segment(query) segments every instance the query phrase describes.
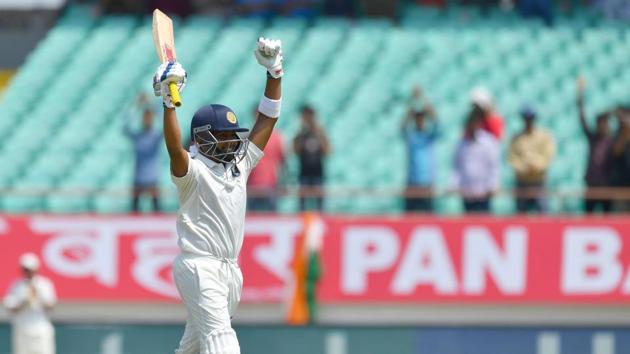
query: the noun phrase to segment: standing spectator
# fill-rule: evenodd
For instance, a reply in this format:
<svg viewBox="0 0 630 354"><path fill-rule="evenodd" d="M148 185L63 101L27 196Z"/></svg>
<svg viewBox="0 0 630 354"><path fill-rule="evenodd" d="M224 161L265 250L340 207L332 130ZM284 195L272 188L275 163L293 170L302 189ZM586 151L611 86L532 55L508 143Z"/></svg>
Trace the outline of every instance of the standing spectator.
<svg viewBox="0 0 630 354"><path fill-rule="evenodd" d="M520 111L525 124L524 130L520 133L513 137L509 150L509 161L516 173L517 187L517 208L520 213L525 213L532 209L539 212L544 210L543 190L546 177L546 173L551 163L555 153L555 145L551 135L544 130L535 126L536 116L535 110L531 107L526 106Z"/></svg>
<svg viewBox="0 0 630 354"><path fill-rule="evenodd" d="M467 120L464 134L456 149L454 163L453 187L462 195L465 210L470 213L487 213L490 209L490 197L498 190L500 174L499 165L499 144L496 138L483 129L483 118L481 114L471 112Z"/></svg>
<svg viewBox="0 0 630 354"><path fill-rule="evenodd" d="M55 339L54 328L47 315L47 311L51 310L57 301L53 283L49 279L37 274L40 261L34 253L25 253L20 258L20 264L23 274L23 278L13 283L4 299L4 305L12 315L12 354L55 354Z"/></svg>
<svg viewBox="0 0 630 354"><path fill-rule="evenodd" d="M619 130L612 147L612 179L614 187L630 188L630 107L618 107L615 112L618 122ZM615 203L615 211L622 212L630 212L630 200L620 200Z"/></svg>
<svg viewBox="0 0 630 354"><path fill-rule="evenodd" d="M276 129L272 133L265 149L265 154L256 167L251 173L248 180L248 198L248 207L250 211L264 211L268 212L277 210L278 180L280 175L285 161L285 151L283 138L280 132ZM259 109L256 105L254 114Z"/></svg>
<svg viewBox="0 0 630 354"><path fill-rule="evenodd" d="M552 26L554 18L553 12L553 8L554 4L551 0L521 0L517 2L518 4L518 9L521 15L526 18L537 17L541 18L547 26Z"/></svg>
<svg viewBox="0 0 630 354"><path fill-rule="evenodd" d="M324 158L330 153L331 149L330 144L325 132L317 121L316 112L309 106L303 106L301 112L301 127L293 142L294 150L299 159L300 167L299 173L300 193L300 210L303 211L307 210L307 205L308 200L313 199L316 205L316 210L321 211L323 208L323 202L322 187L324 183ZM312 193L319 194L313 198L308 198L303 194L310 194Z"/></svg>
<svg viewBox="0 0 630 354"><path fill-rule="evenodd" d="M270 18L274 15L273 6L273 0L235 0L234 2L235 10L238 15L254 17Z"/></svg>
<svg viewBox="0 0 630 354"><path fill-rule="evenodd" d="M504 132L504 127L503 118L496 109L493 96L485 87L476 87L470 91L470 98L472 106L471 109L473 115L481 114L483 118L483 129L495 136L496 139L500 141L502 139Z"/></svg>
<svg viewBox="0 0 630 354"><path fill-rule="evenodd" d="M154 122L153 111L145 103L145 96L141 95L138 99L137 104L143 109L142 118L142 130L134 132L131 127L131 116L128 114L124 128L124 133L132 142L135 156L134 183L132 198L132 209L135 213L139 211L139 200L142 194L147 193L151 196L154 212L160 211L158 186L160 148L162 139L162 133L158 130L154 128Z"/></svg>
<svg viewBox="0 0 630 354"><path fill-rule="evenodd" d="M439 135L439 127L433 107L424 96L420 87L416 87L413 91L407 114L402 123L402 133L406 143L408 152L408 174L405 207L405 211L415 211L430 212L433 208L433 203L431 195L434 178L435 163L434 158L434 145Z"/></svg>
<svg viewBox="0 0 630 354"><path fill-rule="evenodd" d="M297 17L308 18L312 18L316 16L318 10L321 5L321 0L272 0L276 9L276 13L284 16Z"/></svg>
<svg viewBox="0 0 630 354"><path fill-rule="evenodd" d="M611 19L620 20L630 20L630 1L626 0L598 0L594 2L594 6L598 8L605 16Z"/></svg>
<svg viewBox="0 0 630 354"><path fill-rule="evenodd" d="M144 2L128 0L100 0L98 3L103 12L109 14L133 14L140 15L146 13L147 8ZM94 4L93 0L91 3ZM87 1L84 3L88 3Z"/></svg>
<svg viewBox="0 0 630 354"><path fill-rule="evenodd" d="M168 0L161 0L139 1L134 1L128 0L129 2L138 3L148 4L147 8L148 8L150 14L156 8L161 10L165 13L169 14L176 15L182 18L185 18L193 13L193 7L190 0L180 0L176 1Z"/></svg>
<svg viewBox="0 0 630 354"><path fill-rule="evenodd" d="M496 7L499 1L495 0L462 0L461 3L466 6L474 6L478 7L480 11L483 16L488 16L492 8Z"/></svg>
<svg viewBox="0 0 630 354"><path fill-rule="evenodd" d="M588 140L589 150L588 164L585 176L585 180L588 188L598 188L610 186L610 173L611 163L610 152L614 140L611 133L609 124L610 112L605 112L598 115L596 121L596 128L594 132L587 124L584 109L584 99L585 81L579 77L577 87L577 103L580 123L584 134ZM604 198L589 198L585 199L585 208L588 213L593 213L597 206L600 206L604 212L611 212L612 200Z"/></svg>
<svg viewBox="0 0 630 354"><path fill-rule="evenodd" d="M337 16L352 17L356 16L357 12L357 7L355 1L351 0L324 0L323 8L324 10L324 14L328 16Z"/></svg>
<svg viewBox="0 0 630 354"><path fill-rule="evenodd" d="M386 17L394 19L399 11L402 7L399 1L392 0L388 1L376 0L359 0L358 3L360 7L363 16L372 17Z"/></svg>

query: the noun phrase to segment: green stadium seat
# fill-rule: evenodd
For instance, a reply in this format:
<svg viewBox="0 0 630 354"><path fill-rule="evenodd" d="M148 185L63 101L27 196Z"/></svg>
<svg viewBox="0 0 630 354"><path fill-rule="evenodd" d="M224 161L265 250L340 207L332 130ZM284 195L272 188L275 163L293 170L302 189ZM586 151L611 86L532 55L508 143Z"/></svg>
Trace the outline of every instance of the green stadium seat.
<svg viewBox="0 0 630 354"><path fill-rule="evenodd" d="M510 137L523 128L517 112L525 102L538 107L541 124L551 131L558 143L558 153L549 173L549 185L555 191L575 192L584 188L583 176L587 148L577 123L575 104L575 76L582 72L588 80L587 114L591 120L597 113L627 99L630 88L630 71L625 69L630 43L630 30L602 20L588 12L570 17L560 16L554 28L544 28L539 20L527 21L493 8L484 18L476 7L450 7L446 10L407 6L398 25L379 19L352 20L322 17L312 20L285 18L266 20L237 18L229 20L194 15L184 20L175 18L178 54L190 74L183 107L178 110L180 126L186 139L191 116L200 105L217 101L234 107L243 125L252 126L251 111L258 101L265 82L250 50L259 34L283 39L288 74L283 80L284 112L277 125L288 144L299 127L299 109L304 102L316 106L336 152L327 160L327 187L333 189L347 187L384 190L403 190L406 182L406 149L398 131L412 87L420 83L437 109L444 133L436 148L436 188L445 191L452 172L453 151L459 139L468 106L468 90L481 84L492 89ZM0 186L17 190L39 188L51 192L44 195L6 194L0 200L0 209L10 212L30 211L128 213L133 169L132 148L122 132L121 108L131 105L140 91L150 92L149 81L157 65L152 40L150 19L108 15L94 21L83 7L72 5L27 59L0 100L0 159L13 168L0 170ZM331 197L326 203L326 211L348 213L397 213L402 211L402 197L360 197L354 198ZM164 189L163 207L170 212L178 206L165 159L160 187ZM436 211L453 216L462 212L460 197L447 195L436 199ZM551 198L551 211L577 213L582 209L580 198ZM514 212L514 198L499 194L492 203L494 213L503 215ZM508 140L503 141L502 189L513 189L514 177L505 159ZM293 186L297 183L297 160L290 155L285 179ZM299 207L296 196L280 198L280 212L294 212ZM68 194L68 190L82 190L83 195ZM388 147L388 156L382 157L385 141Z"/></svg>
<svg viewBox="0 0 630 354"><path fill-rule="evenodd" d="M436 212L440 214L447 215L458 215L463 213L463 206L461 201L459 197L455 196L444 196L436 198L434 206Z"/></svg>
<svg viewBox="0 0 630 354"><path fill-rule="evenodd" d="M495 214L500 215L513 215L516 211L516 207L515 200L511 196L505 195L500 195L492 198L491 205L491 209Z"/></svg>
<svg viewBox="0 0 630 354"><path fill-rule="evenodd" d="M130 196L126 196L118 195L113 196L108 194L101 194L93 198L92 203L96 212L106 214L122 214L130 212L131 210Z"/></svg>
<svg viewBox="0 0 630 354"><path fill-rule="evenodd" d="M103 213L122 214L131 211L130 195L133 178L133 163L130 158L129 160L117 164L103 180L102 187L104 192L93 196L91 199L91 204L96 212Z"/></svg>
<svg viewBox="0 0 630 354"><path fill-rule="evenodd" d="M3 195L0 199L0 204L5 212L12 213L32 213L37 212L44 211L42 199L41 197L24 195L19 195L9 194L7 195Z"/></svg>
<svg viewBox="0 0 630 354"><path fill-rule="evenodd" d="M81 213L86 212L91 210L89 207L89 198L84 195L79 195L75 196L71 195L53 195L46 198L44 204L46 209L52 212L57 213Z"/></svg>

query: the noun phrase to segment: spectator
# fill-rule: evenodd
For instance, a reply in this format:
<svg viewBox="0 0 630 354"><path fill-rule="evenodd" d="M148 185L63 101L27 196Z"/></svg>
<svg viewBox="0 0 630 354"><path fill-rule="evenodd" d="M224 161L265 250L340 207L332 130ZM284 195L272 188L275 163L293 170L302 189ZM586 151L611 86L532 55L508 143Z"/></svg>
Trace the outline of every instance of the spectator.
<svg viewBox="0 0 630 354"><path fill-rule="evenodd" d="M182 18L185 18L193 13L193 7L190 0L179 0L175 1L169 0L153 0L149 1L131 1L141 3L148 4L147 8L149 13L152 13L155 8L159 9L165 13L171 15L176 15Z"/></svg>
<svg viewBox="0 0 630 354"><path fill-rule="evenodd" d="M273 2L272 0L235 0L234 2L236 13L240 15L255 17L269 18L274 15Z"/></svg>
<svg viewBox="0 0 630 354"><path fill-rule="evenodd" d="M233 0L190 0L193 10L193 12L198 15L212 16L215 17L224 17L228 16L232 13L233 9Z"/></svg>
<svg viewBox="0 0 630 354"><path fill-rule="evenodd" d="M535 17L540 17L544 21L547 26L553 26L553 7L554 5L551 0L521 0L516 3L518 3L518 9L521 15L526 18Z"/></svg>
<svg viewBox="0 0 630 354"><path fill-rule="evenodd" d="M434 7L445 8L447 5L447 0L415 0L413 4L417 6L430 7Z"/></svg>
<svg viewBox="0 0 630 354"><path fill-rule="evenodd" d="M146 12L146 4L140 1L126 0L99 0L100 7L104 13L111 14L142 14Z"/></svg>
<svg viewBox="0 0 630 354"><path fill-rule="evenodd" d="M356 16L357 11L355 1L351 0L324 0L324 14L328 16L339 16L352 17Z"/></svg>
<svg viewBox="0 0 630 354"><path fill-rule="evenodd" d="M396 16L400 8L402 7L399 1L393 0L386 1L378 0L360 0L358 1L361 11L361 15L369 17L386 17L394 19Z"/></svg>
<svg viewBox="0 0 630 354"><path fill-rule="evenodd" d="M483 128L490 133L495 136L496 139L500 141L503 136L504 126L503 119L496 109L495 107L494 100L490 92L485 87L477 87L471 90L470 95L471 105L472 103L471 111L475 111L480 112L483 118ZM476 115L479 113L471 113Z"/></svg>
<svg viewBox="0 0 630 354"><path fill-rule="evenodd" d="M162 133L154 128L154 122L153 111L147 106L148 102L145 95L140 95L136 104L142 109L142 127L141 131L134 132L131 127L131 114L128 114L124 128L124 133L132 142L135 156L134 183L132 198L132 209L135 213L139 211L139 200L143 193L147 193L151 196L154 212L160 211L158 186L160 146L162 142Z"/></svg>
<svg viewBox="0 0 630 354"><path fill-rule="evenodd" d="M272 0L277 9L277 13L287 16L308 18L312 18L316 16L321 2L321 0Z"/></svg>
<svg viewBox="0 0 630 354"><path fill-rule="evenodd" d="M330 153L331 149L330 144L325 132L317 121L316 112L309 106L304 106L301 111L301 128L293 142L294 150L299 159L300 167L299 173L300 193L300 210L303 211L307 210L307 203L310 199L314 200L316 210L322 211L323 207L323 202L322 187L324 184L324 158ZM312 193L320 194L313 198L306 197L305 194L310 194Z"/></svg>
<svg viewBox="0 0 630 354"><path fill-rule="evenodd" d="M555 145L553 140L549 133L542 129L535 126L536 116L535 110L531 107L526 106L522 109L521 114L525 124L524 130L513 138L509 150L509 161L516 173L517 187L517 208L520 213L525 213L532 209L539 212L545 211L543 195L542 195L547 171L555 154Z"/></svg>
<svg viewBox="0 0 630 354"><path fill-rule="evenodd" d="M596 130L594 131L589 128L586 120L584 109L584 98L585 82L581 77L578 81L577 101L580 123L584 134L588 140L589 150L588 164L585 176L585 180L588 188L606 187L611 185L610 176L611 163L610 152L614 140L610 131L610 126L609 122L610 116L610 112L604 112L597 116L596 122ZM585 208L588 213L593 213L597 206L601 206L603 212L611 212L612 202L610 199L602 198L589 198L585 199Z"/></svg>
<svg viewBox="0 0 630 354"><path fill-rule="evenodd" d="M435 169L434 154L434 144L439 135L439 128L434 109L424 96L420 88L416 87L413 91L407 114L402 123L402 133L406 143L408 152L408 167L407 190L405 201L405 210L409 212L414 211L430 212L434 208L431 195L434 177L433 173Z"/></svg>
<svg viewBox="0 0 630 354"><path fill-rule="evenodd" d="M613 185L617 187L630 188L630 107L618 107L615 112L618 122L619 130L614 140L612 148L612 179ZM630 212L630 200L621 200L615 203L615 211L622 212Z"/></svg>
<svg viewBox="0 0 630 354"><path fill-rule="evenodd" d="M611 19L618 20L623 20L627 21L630 20L630 1L626 0L598 0L594 1L594 5L603 12L605 16Z"/></svg>
<svg viewBox="0 0 630 354"><path fill-rule="evenodd" d="M464 135L457 146L455 154L454 165L453 187L462 195L465 210L470 213L487 213L490 209L490 199L499 187L499 144L496 138L483 129L483 116L478 112L471 112L466 123Z"/></svg>
<svg viewBox="0 0 630 354"><path fill-rule="evenodd" d="M479 8L482 15L484 16L488 16L491 10L492 9L496 7L500 1L494 0L465 0L461 1L462 5L469 6L475 6Z"/></svg>
<svg viewBox="0 0 630 354"><path fill-rule="evenodd" d="M51 310L57 301L53 283L49 279L37 274L40 261L34 253L25 253L20 258L20 265L23 274L23 278L14 282L9 289L4 299L4 305L12 315L12 354L55 354L55 336L53 326L47 316L47 311Z"/></svg>
<svg viewBox="0 0 630 354"><path fill-rule="evenodd" d="M280 132L276 128L273 132L266 146L264 156L260 161L255 169L251 173L248 180L248 195L249 195L247 204L250 211L264 211L268 212L277 210L278 180L285 161L285 154L283 138ZM255 107L255 115L259 107Z"/></svg>

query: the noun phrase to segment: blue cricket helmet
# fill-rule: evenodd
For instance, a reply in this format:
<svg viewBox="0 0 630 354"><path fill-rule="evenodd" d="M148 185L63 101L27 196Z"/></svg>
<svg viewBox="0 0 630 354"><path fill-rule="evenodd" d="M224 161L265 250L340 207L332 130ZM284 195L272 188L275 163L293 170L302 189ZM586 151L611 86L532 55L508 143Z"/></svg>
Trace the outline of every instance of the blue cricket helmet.
<svg viewBox="0 0 630 354"><path fill-rule="evenodd" d="M194 131L196 128L207 127L210 132L224 132L228 131L239 132L248 132L249 129L240 127L234 111L226 106L218 104L210 104L200 107L192 118L190 130L191 137L194 141Z"/></svg>
<svg viewBox="0 0 630 354"><path fill-rule="evenodd" d="M216 104L212 104L201 107L194 115L191 122L190 134L191 139L197 146L200 153L206 157L218 162L224 163L228 163L232 162L237 163L244 157L248 142L247 138L243 135L237 133L244 133L249 131L249 129L240 127L238 120L234 112L227 106ZM226 139L218 140L213 133L219 133L221 132L233 132L235 137L225 140Z"/></svg>

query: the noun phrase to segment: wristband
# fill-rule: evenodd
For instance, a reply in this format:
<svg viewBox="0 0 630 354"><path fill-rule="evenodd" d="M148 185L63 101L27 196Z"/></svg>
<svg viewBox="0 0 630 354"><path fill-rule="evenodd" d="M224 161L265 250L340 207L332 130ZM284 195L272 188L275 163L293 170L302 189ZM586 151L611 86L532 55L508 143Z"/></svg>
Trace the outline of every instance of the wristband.
<svg viewBox="0 0 630 354"><path fill-rule="evenodd" d="M277 100L269 99L263 95L260 102L258 109L259 112L268 117L276 119L280 116L281 109L282 99Z"/></svg>

